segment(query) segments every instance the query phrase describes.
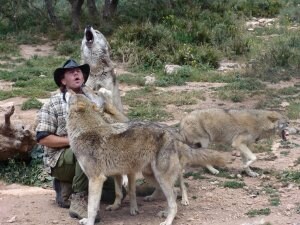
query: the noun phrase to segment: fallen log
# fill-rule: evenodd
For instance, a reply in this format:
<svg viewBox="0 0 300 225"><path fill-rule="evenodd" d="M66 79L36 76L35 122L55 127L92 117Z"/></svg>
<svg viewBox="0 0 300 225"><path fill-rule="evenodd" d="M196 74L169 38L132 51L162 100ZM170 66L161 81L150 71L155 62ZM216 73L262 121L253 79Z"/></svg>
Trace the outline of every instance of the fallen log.
<svg viewBox="0 0 300 225"><path fill-rule="evenodd" d="M13 158L19 156L22 158L28 158L30 152L36 143L33 132L30 129L30 125L25 126L19 123L12 124L11 117L14 113L15 109L14 105L12 105L7 107L7 109L4 114L4 123L0 124L0 161L8 160L9 158Z"/></svg>

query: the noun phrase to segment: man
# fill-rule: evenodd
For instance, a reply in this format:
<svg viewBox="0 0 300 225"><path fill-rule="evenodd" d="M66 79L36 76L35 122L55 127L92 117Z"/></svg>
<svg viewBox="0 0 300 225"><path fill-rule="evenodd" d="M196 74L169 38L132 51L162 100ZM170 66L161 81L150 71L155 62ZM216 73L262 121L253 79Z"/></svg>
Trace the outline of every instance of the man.
<svg viewBox="0 0 300 225"><path fill-rule="evenodd" d="M67 104L65 100L65 95L68 90L73 90L74 92L84 94L81 88L88 79L90 68L88 64L79 65L72 59L70 59L65 62L61 68L57 68L54 72L54 80L61 91L57 94L53 95L48 103L44 104L38 114L37 119L36 137L39 144L44 147L44 163L48 172L54 177L53 186L56 193L56 201L59 206L65 208L70 208L69 213L71 217L80 219L83 218L87 218L87 202L88 180L86 176L83 172L72 151L69 146L69 141L66 128L66 108ZM109 178L104 184L102 196L102 200L109 202L114 201L115 195L113 179ZM71 201L68 199L71 195Z"/></svg>

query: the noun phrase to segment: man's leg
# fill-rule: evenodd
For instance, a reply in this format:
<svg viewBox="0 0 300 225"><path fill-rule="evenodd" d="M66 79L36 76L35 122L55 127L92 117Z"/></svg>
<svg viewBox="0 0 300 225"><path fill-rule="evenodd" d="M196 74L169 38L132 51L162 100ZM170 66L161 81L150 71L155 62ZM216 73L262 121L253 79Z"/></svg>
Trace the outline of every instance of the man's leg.
<svg viewBox="0 0 300 225"><path fill-rule="evenodd" d="M59 206L64 208L68 208L70 207L70 203L69 198L73 191L72 188L72 177L73 179L75 173L75 169L74 156L71 150L67 149L66 151L62 153L57 163L56 167L52 168L52 176L54 177L53 184L54 189L56 192L56 201Z"/></svg>

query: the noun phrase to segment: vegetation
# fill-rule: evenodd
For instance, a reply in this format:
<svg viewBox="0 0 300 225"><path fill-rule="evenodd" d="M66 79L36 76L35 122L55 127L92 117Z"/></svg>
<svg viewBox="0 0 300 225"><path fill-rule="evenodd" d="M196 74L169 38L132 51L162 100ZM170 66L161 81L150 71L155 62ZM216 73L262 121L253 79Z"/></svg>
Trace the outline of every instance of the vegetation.
<svg viewBox="0 0 300 225"><path fill-rule="evenodd" d="M270 208L264 208L262 209L254 209L247 212L246 215L250 216L248 217L253 217L261 215L269 215L271 212Z"/></svg>
<svg viewBox="0 0 300 225"><path fill-rule="evenodd" d="M225 187L234 189L243 188L246 184L244 182L232 181L225 181L223 185Z"/></svg>

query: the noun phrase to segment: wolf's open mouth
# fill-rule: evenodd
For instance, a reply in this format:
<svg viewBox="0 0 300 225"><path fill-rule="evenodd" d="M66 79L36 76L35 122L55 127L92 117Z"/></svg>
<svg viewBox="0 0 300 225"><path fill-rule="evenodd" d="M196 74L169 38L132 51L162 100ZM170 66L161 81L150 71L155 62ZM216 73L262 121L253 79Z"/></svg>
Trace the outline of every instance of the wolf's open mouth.
<svg viewBox="0 0 300 225"><path fill-rule="evenodd" d="M87 29L85 34L86 40L86 44L88 48L91 48L94 40L94 37L92 32L91 29Z"/></svg>
<svg viewBox="0 0 300 225"><path fill-rule="evenodd" d="M282 140L287 141L287 136L289 135L288 130L285 129L281 131L281 136Z"/></svg>

